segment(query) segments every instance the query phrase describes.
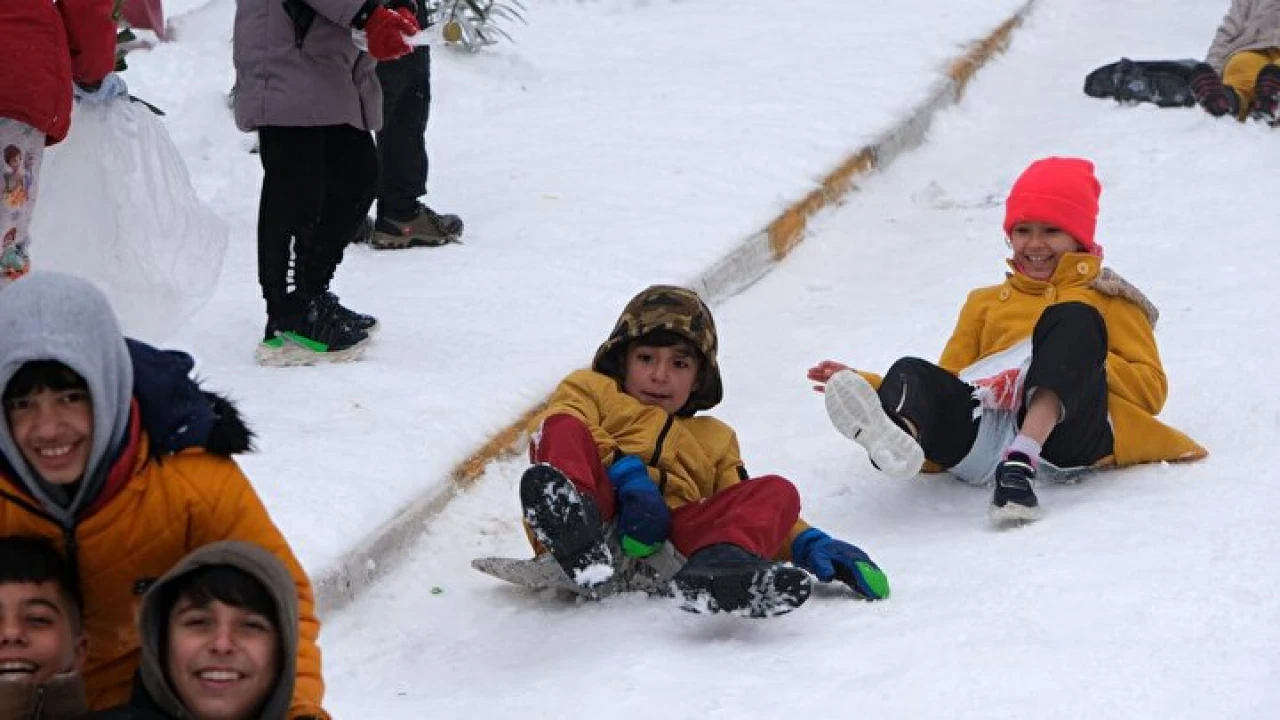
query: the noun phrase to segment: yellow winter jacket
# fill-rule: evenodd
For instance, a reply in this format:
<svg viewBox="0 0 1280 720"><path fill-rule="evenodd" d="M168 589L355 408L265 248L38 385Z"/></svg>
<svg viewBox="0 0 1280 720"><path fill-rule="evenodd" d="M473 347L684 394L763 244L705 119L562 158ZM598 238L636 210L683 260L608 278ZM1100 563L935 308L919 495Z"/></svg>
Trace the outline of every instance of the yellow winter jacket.
<svg viewBox="0 0 1280 720"><path fill-rule="evenodd" d="M158 460L149 455L147 435L141 431L135 414L131 424L131 443L113 470L98 506L77 523L73 538L65 537L58 524L40 514L15 481L0 473L0 534L27 534L47 537L64 547L77 566L85 608L84 623L89 639L89 655L84 675L91 710L102 709L126 703L140 659L140 643L136 621L144 591L194 549L219 540L241 540L257 544L279 557L293 576L297 587L300 624L296 685L289 716L328 717L321 707L323 692L320 651L316 643L319 630L310 581L235 460L194 448Z"/></svg>
<svg viewBox="0 0 1280 720"><path fill-rule="evenodd" d="M636 455L646 462L651 477L662 491L669 507L674 508L706 499L748 477L741 457L736 433L724 422L709 416L677 417L658 407L644 404L625 393L616 379L596 371L584 369L572 373L561 382L550 399L547 407L531 424L530 431L536 433L545 418L558 414L567 414L578 418L589 428L595 441L601 462L607 467L622 455ZM791 540L809 526L801 520L795 524L777 559L789 559Z"/></svg>
<svg viewBox="0 0 1280 720"><path fill-rule="evenodd" d="M1119 294L1104 293L1098 289L1101 259L1085 253L1070 253L1063 255L1050 281L1038 281L1016 271L1009 274L1003 284L972 290L964 304L955 329L942 354L938 365L955 374L983 358L1007 349L1030 337L1043 310L1056 303L1073 301L1087 304L1098 310L1104 319L1108 337L1106 371L1109 394L1108 407L1114 434L1114 463L1121 466L1154 461L1183 461L1203 458L1208 452L1188 436L1156 419L1166 400L1168 388L1148 312L1134 300ZM1106 459L1098 464L1112 464Z"/></svg>

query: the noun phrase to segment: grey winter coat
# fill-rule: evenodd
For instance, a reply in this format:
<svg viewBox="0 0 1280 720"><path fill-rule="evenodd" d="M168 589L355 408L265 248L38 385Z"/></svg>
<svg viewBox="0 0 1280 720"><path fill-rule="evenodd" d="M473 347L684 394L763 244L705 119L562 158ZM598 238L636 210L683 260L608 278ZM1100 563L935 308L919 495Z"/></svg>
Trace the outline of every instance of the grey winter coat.
<svg viewBox="0 0 1280 720"><path fill-rule="evenodd" d="M1216 34L1207 54L1206 62L1221 74L1227 61L1232 55L1241 51L1280 48L1280 0L1232 0L1231 5Z"/></svg>
<svg viewBox="0 0 1280 720"><path fill-rule="evenodd" d="M310 127L346 124L368 132L381 129L382 94L375 72L376 62L354 44L351 24L366 0L290 0L298 20L291 18L282 0L237 0L234 29L233 54L236 76L234 108L237 126L248 133L262 126Z"/></svg>

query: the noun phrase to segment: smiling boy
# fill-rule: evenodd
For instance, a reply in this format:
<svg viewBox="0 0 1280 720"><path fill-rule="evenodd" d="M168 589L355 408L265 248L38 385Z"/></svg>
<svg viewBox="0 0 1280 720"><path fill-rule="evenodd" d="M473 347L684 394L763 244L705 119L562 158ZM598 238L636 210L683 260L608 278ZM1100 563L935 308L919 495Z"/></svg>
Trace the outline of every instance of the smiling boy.
<svg viewBox="0 0 1280 720"><path fill-rule="evenodd" d="M810 570L823 582L840 579L861 598L886 598L889 589L882 571L860 550L800 521L800 496L791 482L775 474L753 478L745 471L733 429L715 418L695 413L715 407L724 391L717 359L718 338L710 311L694 291L660 284L642 291L629 302L607 340L597 349L591 369L577 370L562 381L533 427L530 451L534 465L523 474L520 491L524 517L542 550L550 551L572 581L589 590L610 580L615 560L606 528L614 521L622 553L639 558L650 556L666 541L688 561L672 580L671 591L687 610L764 617L786 613L805 602L811 591Z"/></svg>
<svg viewBox="0 0 1280 720"><path fill-rule="evenodd" d="M146 594L139 621L143 647L139 681L128 705L92 715L91 720L285 720L294 686L298 607L289 571L270 553L250 543L228 541L205 546L189 555Z"/></svg>
<svg viewBox="0 0 1280 720"><path fill-rule="evenodd" d="M52 720L80 718L86 710L85 688L80 674L86 655L86 637L82 629L79 605L74 595L74 582L65 559L47 539L28 536L0 537L0 718L7 720Z"/></svg>

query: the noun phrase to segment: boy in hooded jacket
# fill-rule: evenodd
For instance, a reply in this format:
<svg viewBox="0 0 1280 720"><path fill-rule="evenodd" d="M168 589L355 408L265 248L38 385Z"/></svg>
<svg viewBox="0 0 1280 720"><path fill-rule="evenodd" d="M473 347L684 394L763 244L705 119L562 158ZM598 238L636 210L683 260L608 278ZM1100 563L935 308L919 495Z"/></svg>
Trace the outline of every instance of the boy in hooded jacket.
<svg viewBox="0 0 1280 720"><path fill-rule="evenodd" d="M1196 66L1190 77L1192 93L1201 107L1216 117L1231 114L1241 120L1251 116L1262 121L1275 123L1280 105L1280 0L1232 0L1230 7L1216 32L1204 62Z"/></svg>
<svg viewBox="0 0 1280 720"><path fill-rule="evenodd" d="M89 283L73 276L36 272L8 287L0 306L0 383L6 419L0 426L0 534L33 534L59 541L76 577L90 647L84 673L91 709L109 708L126 700L140 658L135 609L144 591L192 550L222 540L252 541L275 554L291 571L300 607L296 686L289 717L322 717L323 684L312 591L308 578L232 455L249 450L252 437L229 400L204 391L190 377L192 358L177 352L165 352L125 339L104 295Z"/></svg>
<svg viewBox="0 0 1280 720"><path fill-rule="evenodd" d="M185 718L217 717L223 720L286 720L293 692L299 620L296 592L288 569L272 554L251 543L224 540L195 550L162 578L144 595L139 621L142 650L141 663L131 699L126 705L91 715L87 720L181 720Z"/></svg>
<svg viewBox="0 0 1280 720"><path fill-rule="evenodd" d="M911 357L896 360L884 376L855 371L841 362L823 360L807 372L825 398L828 414L837 430L866 449L874 465L888 476L906 479L918 473L927 459L972 485L995 482L989 514L996 523L1038 520L1041 510L1031 482L1038 476L1063 477L1060 471L1150 462L1195 460L1208 453L1189 437L1156 419L1169 389L1153 333L1159 313L1143 293L1102 264L1103 247L1094 238L1101 186L1088 159L1052 157L1034 161L1015 182L1006 202L1004 230L1013 254L1003 283L975 289L969 295L937 364Z"/></svg>
<svg viewBox="0 0 1280 720"><path fill-rule="evenodd" d="M79 720L88 711L84 683L81 673L86 653L86 642L78 599L74 595L75 584L68 562L47 538L31 536L0 536L0 718L7 720Z"/></svg>
<svg viewBox="0 0 1280 720"><path fill-rule="evenodd" d="M640 292L627 305L608 339L597 350L591 368L573 372L558 385L546 408L533 423L530 453L534 464L522 476L520 491L524 517L540 551L549 551L571 579L583 589L599 587L613 575L615 560L607 532L615 527L621 552L633 557L649 557L666 541L687 561L671 581L671 591L687 610L764 617L789 612L809 598L812 572L823 582L841 579L862 599L882 599L890 593L886 577L864 552L800 521L800 498L795 486L777 474L752 478L744 468L735 431L720 420L697 413L718 405L724 393L717 358L718 339L710 310L695 293L685 288L657 285Z"/></svg>

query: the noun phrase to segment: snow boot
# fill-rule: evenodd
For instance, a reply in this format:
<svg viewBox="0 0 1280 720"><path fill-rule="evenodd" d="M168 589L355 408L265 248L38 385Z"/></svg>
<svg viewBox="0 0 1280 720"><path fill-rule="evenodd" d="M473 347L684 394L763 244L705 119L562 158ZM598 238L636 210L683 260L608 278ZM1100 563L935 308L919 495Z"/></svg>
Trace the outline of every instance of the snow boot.
<svg viewBox="0 0 1280 720"><path fill-rule="evenodd" d="M358 358L365 350L370 338L367 332L353 328L330 307L315 298L305 303L304 310L295 314L268 319L263 339L256 350L256 360L260 365L278 367L311 365L322 362L347 362Z"/></svg>
<svg viewBox="0 0 1280 720"><path fill-rule="evenodd" d="M382 250L403 249L415 247L437 247L458 241L464 229L463 223L458 216L450 214L439 214L419 202L414 216L405 220L394 220L390 218L380 217L374 224L373 232L369 242L372 248Z"/></svg>
<svg viewBox="0 0 1280 720"><path fill-rule="evenodd" d="M1278 122L1277 112L1280 108L1280 66L1274 65L1267 65L1257 75L1255 86L1255 97L1251 114L1254 119L1266 122L1274 126Z"/></svg>
<svg viewBox="0 0 1280 720"><path fill-rule="evenodd" d="M614 575L613 556L607 543L598 508L593 498L582 494L564 474L553 466L544 463L533 465L524 472L519 486L524 519L541 545L550 551L566 574L576 585L588 590L603 585Z"/></svg>
<svg viewBox="0 0 1280 720"><path fill-rule="evenodd" d="M993 496L989 512L992 521L998 523L1008 523L1027 522L1037 520L1041 517L1041 509L1031 483L1037 474L1035 469L1026 455L1014 452L997 466Z"/></svg>
<svg viewBox="0 0 1280 720"><path fill-rule="evenodd" d="M1189 81L1192 93L1198 104L1206 111L1215 117L1219 117L1230 114L1235 115L1239 108L1239 101L1238 97L1233 89L1224 85L1218 73L1208 63L1198 63L1190 74Z"/></svg>
<svg viewBox="0 0 1280 720"><path fill-rule="evenodd" d="M318 296L316 301L321 307L322 311L331 313L354 329L365 332L372 337L380 327L380 323L375 316L354 311L341 304L338 296L330 291L325 291Z"/></svg>
<svg viewBox="0 0 1280 720"><path fill-rule="evenodd" d="M825 385L825 403L828 415L834 427L845 436L863 446L875 467L891 478L902 480L909 479L919 473L924 463L924 453L919 443L887 414L875 389L859 374L851 370L842 370L831 377Z"/></svg>
<svg viewBox="0 0 1280 720"><path fill-rule="evenodd" d="M671 580L671 591L684 610L702 614L725 612L745 617L762 618L785 614L802 605L808 598L812 589L812 580L807 572L794 566L770 561L749 552L736 545L726 543L708 546L693 553L684 566Z"/></svg>

